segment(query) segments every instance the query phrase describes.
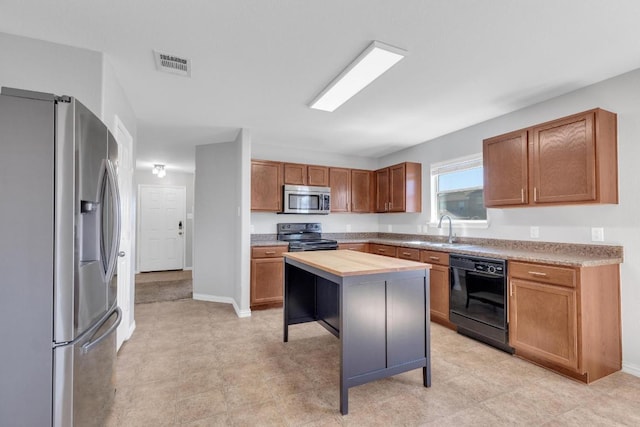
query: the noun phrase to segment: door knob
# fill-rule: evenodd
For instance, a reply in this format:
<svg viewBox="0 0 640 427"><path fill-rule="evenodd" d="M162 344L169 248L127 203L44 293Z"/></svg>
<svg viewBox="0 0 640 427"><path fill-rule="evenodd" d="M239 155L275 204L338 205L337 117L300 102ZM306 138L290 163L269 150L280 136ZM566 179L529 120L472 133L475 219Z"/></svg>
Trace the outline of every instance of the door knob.
<svg viewBox="0 0 640 427"><path fill-rule="evenodd" d="M121 252L118 252L118 256L121 257L123 257L127 254L123 251L119 251Z"/></svg>

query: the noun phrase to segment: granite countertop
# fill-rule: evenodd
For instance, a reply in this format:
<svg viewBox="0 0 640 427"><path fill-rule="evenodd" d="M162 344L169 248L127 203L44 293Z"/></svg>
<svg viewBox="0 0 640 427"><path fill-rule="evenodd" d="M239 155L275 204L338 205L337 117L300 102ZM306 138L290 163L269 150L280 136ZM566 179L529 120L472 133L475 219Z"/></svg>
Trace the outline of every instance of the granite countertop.
<svg viewBox="0 0 640 427"><path fill-rule="evenodd" d="M460 238L459 242L449 245L438 236L432 236L386 233L325 233L322 237L335 239L340 243L373 243L420 249L504 259L511 261L533 262L575 267L584 267L615 264L623 263L623 250L622 246L576 244L508 240L498 239ZM276 240L275 235L257 235L252 237L251 246L280 246L288 243Z"/></svg>
<svg viewBox="0 0 640 427"><path fill-rule="evenodd" d="M576 267L583 267L623 263L622 253L604 253L600 251L589 251L590 245L580 245L586 248L567 248L562 244L546 243L543 248L534 248L502 247L460 243L448 244L440 242L425 242L384 239L371 239L369 243L375 243L453 253L504 259L511 261L533 262Z"/></svg>

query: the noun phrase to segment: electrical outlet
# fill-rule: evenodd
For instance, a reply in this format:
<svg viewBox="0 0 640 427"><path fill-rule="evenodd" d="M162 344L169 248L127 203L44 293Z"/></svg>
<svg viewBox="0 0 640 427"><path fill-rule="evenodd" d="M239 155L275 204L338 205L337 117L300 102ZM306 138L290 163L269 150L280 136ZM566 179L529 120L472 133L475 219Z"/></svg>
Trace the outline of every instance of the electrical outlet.
<svg viewBox="0 0 640 427"><path fill-rule="evenodd" d="M537 226L531 226L530 229L530 238L539 238L539 227Z"/></svg>
<svg viewBox="0 0 640 427"><path fill-rule="evenodd" d="M591 240L595 242L603 242L604 240L604 229L601 227L593 227L591 230Z"/></svg>
<svg viewBox="0 0 640 427"><path fill-rule="evenodd" d="M429 225L424 225L423 227L423 231L426 235L428 233L429 229Z"/></svg>
<svg viewBox="0 0 640 427"><path fill-rule="evenodd" d="M387 226L387 232L392 232L392 225L390 224L388 225Z"/></svg>
<svg viewBox="0 0 640 427"><path fill-rule="evenodd" d="M253 234L255 233L255 227L252 223L250 226L250 233Z"/></svg>
<svg viewBox="0 0 640 427"><path fill-rule="evenodd" d="M351 226L351 224L346 224L346 232L350 232L352 231Z"/></svg>

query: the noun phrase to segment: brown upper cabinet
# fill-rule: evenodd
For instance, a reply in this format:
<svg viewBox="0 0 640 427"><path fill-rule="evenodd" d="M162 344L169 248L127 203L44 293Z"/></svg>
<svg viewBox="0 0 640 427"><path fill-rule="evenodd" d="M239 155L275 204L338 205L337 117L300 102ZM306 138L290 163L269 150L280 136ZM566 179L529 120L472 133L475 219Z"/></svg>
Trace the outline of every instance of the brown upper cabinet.
<svg viewBox="0 0 640 427"><path fill-rule="evenodd" d="M368 213L373 211L373 192L374 188L373 181L373 172L367 170L351 169L351 188L350 193L351 197L350 208L350 212L363 213Z"/></svg>
<svg viewBox="0 0 640 427"><path fill-rule="evenodd" d="M422 172L420 163L406 162L375 171L375 184L376 182L375 204L376 212L421 212L421 197L422 193L421 186L421 182Z"/></svg>
<svg viewBox="0 0 640 427"><path fill-rule="evenodd" d="M599 108L545 123L526 129L483 140L484 178L484 197L486 207L495 207L598 203L618 203L617 142L617 115Z"/></svg>
<svg viewBox="0 0 640 427"><path fill-rule="evenodd" d="M333 168L329 168L329 186L331 189L331 212L349 212L350 210L351 197L350 193L351 187L351 178L350 169L338 168Z"/></svg>
<svg viewBox="0 0 640 427"><path fill-rule="evenodd" d="M256 211L278 212L282 210L282 196L283 174L283 168L282 163L269 161L256 160L252 160L251 165L251 210Z"/></svg>
<svg viewBox="0 0 640 427"><path fill-rule="evenodd" d="M331 212L349 212L368 213L372 212L372 208L371 203L373 190L372 171L355 169L335 168L329 168L329 186L331 189Z"/></svg>
<svg viewBox="0 0 640 427"><path fill-rule="evenodd" d="M329 168L325 166L321 166L290 163L284 163L284 184L295 185L321 186L325 187L329 186Z"/></svg>

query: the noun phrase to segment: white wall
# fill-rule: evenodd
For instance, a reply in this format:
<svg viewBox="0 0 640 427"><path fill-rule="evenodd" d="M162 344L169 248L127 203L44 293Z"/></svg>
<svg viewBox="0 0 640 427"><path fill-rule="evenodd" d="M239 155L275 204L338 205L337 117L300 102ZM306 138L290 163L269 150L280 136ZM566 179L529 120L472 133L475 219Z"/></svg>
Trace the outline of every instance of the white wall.
<svg viewBox="0 0 640 427"><path fill-rule="evenodd" d="M240 215L237 226L238 244L238 251L236 255L236 270L239 274L235 295L235 300L238 302L239 308L238 316L250 316L250 259L251 255L250 238L250 225L251 217L250 213L251 195L251 137L250 132L246 129L242 129L239 133L236 140L237 155L240 161L240 167L237 168L236 177L239 187L238 191L239 195L238 211Z"/></svg>
<svg viewBox="0 0 640 427"><path fill-rule="evenodd" d="M380 162L380 167L407 160L421 159L423 166L423 214L381 215L380 230L385 231L390 224L395 232L415 233L418 226L428 223L430 208L429 168L431 163L481 152L483 139L528 126L597 107L618 113L618 125L619 205L608 205L494 209L489 209L490 225L485 229L456 229L457 235L525 240L529 240L529 226L539 226L540 241L591 243L591 227L604 227L605 244L619 244L624 246L625 261L621 266L621 287L623 342L623 369L640 377L640 338L634 329L640 322L640 222L638 218L640 211L640 188L637 177L638 163L640 154L640 70L628 73L504 116L499 117L385 157ZM442 234L445 230L430 228L429 234Z"/></svg>
<svg viewBox="0 0 640 427"><path fill-rule="evenodd" d="M243 315L240 301L236 301L238 284L241 273L238 268L239 264L238 257L241 237L238 232L239 228L238 223L240 215L238 208L242 206L241 184L237 181L238 169L242 167L238 143L233 142L196 146L196 169L195 173L193 275L193 289L194 299L232 303L238 315Z"/></svg>
<svg viewBox="0 0 640 427"><path fill-rule="evenodd" d="M334 213L327 215L287 215L263 212L256 212L251 214L251 232L258 234L276 234L276 224L280 222L318 222L322 224L323 232L328 233L346 232L350 228L352 232L363 232L378 231L378 214L364 214ZM252 141L251 150L251 158L256 159L298 163L314 164L328 166L372 170L377 169L378 159L364 157L346 156L323 152L298 149L285 148L271 145L261 144Z"/></svg>
<svg viewBox="0 0 640 427"><path fill-rule="evenodd" d="M102 105L103 57L102 53L8 34L0 32L0 51L3 59L0 63L0 86L4 86L49 93L74 96L99 117L102 117Z"/></svg>

